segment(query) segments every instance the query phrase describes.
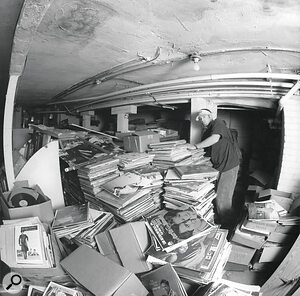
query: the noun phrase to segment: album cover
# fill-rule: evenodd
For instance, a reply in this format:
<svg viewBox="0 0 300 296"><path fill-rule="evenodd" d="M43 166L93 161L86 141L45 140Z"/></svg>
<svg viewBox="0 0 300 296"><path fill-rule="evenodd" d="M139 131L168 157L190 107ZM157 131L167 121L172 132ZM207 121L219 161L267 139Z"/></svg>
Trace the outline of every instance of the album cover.
<svg viewBox="0 0 300 296"><path fill-rule="evenodd" d="M212 225L200 216L193 208L187 207L181 207L176 210L174 209L165 209L158 212L154 215L146 219L146 224L151 232L159 243L162 249L168 252L175 249L180 246L193 239L205 235L211 229Z"/></svg>
<svg viewBox="0 0 300 296"><path fill-rule="evenodd" d="M64 227L79 224L85 222L89 220L89 207L88 202L87 204L79 205L73 205L69 206L56 210L55 216L53 221L52 228L55 229Z"/></svg>
<svg viewBox="0 0 300 296"><path fill-rule="evenodd" d="M185 166L176 166L175 169L181 178L182 179L198 179L205 178L214 177L218 175L218 171L212 167L211 166L201 165L187 165Z"/></svg>
<svg viewBox="0 0 300 296"><path fill-rule="evenodd" d="M218 256L226 241L228 230L218 229L218 227L213 227L209 233L201 237L192 240L168 253L164 251L157 251L153 245L146 252L150 257L147 258L147 261L153 262L153 258L161 260L163 262L172 264L174 266L179 266L198 271L202 271L206 272L211 271L214 266Z"/></svg>
<svg viewBox="0 0 300 296"><path fill-rule="evenodd" d="M30 285L28 288L27 296L42 296L46 288L41 286L38 286Z"/></svg>
<svg viewBox="0 0 300 296"><path fill-rule="evenodd" d="M144 285L149 292L151 296L187 296L186 292L181 281L173 267L169 263L163 266L153 270L141 276L141 280Z"/></svg>
<svg viewBox="0 0 300 296"><path fill-rule="evenodd" d="M15 229L15 247L16 263L29 264L41 264L44 262L43 258L43 254L44 254L42 250L43 246L40 225L36 224L37 225L16 225L14 229Z"/></svg>
<svg viewBox="0 0 300 296"><path fill-rule="evenodd" d="M43 294L43 296L61 296L59 295L66 296L76 296L78 295L77 290L71 289L53 282L50 282Z"/></svg>

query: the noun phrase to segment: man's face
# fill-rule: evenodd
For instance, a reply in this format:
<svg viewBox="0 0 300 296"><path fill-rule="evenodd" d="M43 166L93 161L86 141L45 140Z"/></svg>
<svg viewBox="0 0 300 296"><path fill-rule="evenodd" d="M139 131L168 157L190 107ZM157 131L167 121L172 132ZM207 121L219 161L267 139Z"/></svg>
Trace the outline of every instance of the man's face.
<svg viewBox="0 0 300 296"><path fill-rule="evenodd" d="M212 119L212 114L206 111L205 112L201 111L200 111L197 117L197 120L201 121L204 126L207 127L211 121Z"/></svg>

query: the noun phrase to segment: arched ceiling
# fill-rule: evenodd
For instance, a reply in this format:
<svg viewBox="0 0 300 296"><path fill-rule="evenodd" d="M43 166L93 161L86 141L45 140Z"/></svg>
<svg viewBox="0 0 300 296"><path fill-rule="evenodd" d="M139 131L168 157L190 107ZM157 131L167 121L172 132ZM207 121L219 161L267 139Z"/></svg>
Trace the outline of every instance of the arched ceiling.
<svg viewBox="0 0 300 296"><path fill-rule="evenodd" d="M147 0L52 0L43 2L50 4L35 31L26 58L26 63L19 81L16 103L22 105L53 107L50 103L75 107L79 110L120 105L130 102L147 103L158 100L170 103L184 101L194 96L210 97L216 99L233 100L242 97L252 100L256 98L274 101L283 96L299 79L300 65L300 0L191 0L181 1L167 0L163 1ZM194 64L190 58L194 52L199 56L199 70L195 70ZM24 5L38 5L36 0L26 0ZM275 73L279 76L258 76L265 73ZM38 9L29 17L38 18ZM259 73L255 75L241 76L240 73ZM21 27L26 37L26 21ZM183 78L188 79L181 82L176 81ZM231 78L226 74L235 74ZM143 86L155 84L148 88Z"/></svg>

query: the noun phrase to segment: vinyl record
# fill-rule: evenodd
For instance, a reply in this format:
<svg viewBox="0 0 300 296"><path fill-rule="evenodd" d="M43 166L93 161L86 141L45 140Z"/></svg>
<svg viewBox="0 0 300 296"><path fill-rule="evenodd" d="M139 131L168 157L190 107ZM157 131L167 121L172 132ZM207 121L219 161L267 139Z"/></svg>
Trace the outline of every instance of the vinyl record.
<svg viewBox="0 0 300 296"><path fill-rule="evenodd" d="M25 207L37 204L39 203L38 198L39 198L39 194L37 192L30 188L26 188L22 187L23 188L18 188L13 190L10 194L8 200L11 206L14 207Z"/></svg>
<svg viewBox="0 0 300 296"><path fill-rule="evenodd" d="M37 204L37 200L31 195L26 193L19 193L15 195L11 198L11 203L13 207L25 207Z"/></svg>

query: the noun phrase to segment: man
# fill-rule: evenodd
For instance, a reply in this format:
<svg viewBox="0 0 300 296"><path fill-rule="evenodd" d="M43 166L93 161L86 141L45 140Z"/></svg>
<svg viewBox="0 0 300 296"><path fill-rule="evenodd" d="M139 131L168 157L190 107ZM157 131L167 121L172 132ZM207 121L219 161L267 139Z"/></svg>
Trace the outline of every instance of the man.
<svg viewBox="0 0 300 296"><path fill-rule="evenodd" d="M232 205L234 189L236 184L239 167L239 156L240 152L237 144L230 130L226 127L225 122L216 116L216 109L210 107L203 109L201 109L196 119L197 121L201 121L205 129L201 142L194 146L199 149L204 148L207 156L211 157L212 166L219 171L219 175L217 185L217 195L215 200L216 212L216 222L226 227L228 224L232 224L234 218Z"/></svg>
<svg viewBox="0 0 300 296"><path fill-rule="evenodd" d="M160 286L163 291L164 289L164 292L167 293L163 295L165 296L177 296L177 293L173 290L172 290L168 281L164 279L162 279L160 283Z"/></svg>
<svg viewBox="0 0 300 296"><path fill-rule="evenodd" d="M21 251L22 249L24 259L27 259L27 253L29 249L28 246L28 236L25 234L23 229L21 229L21 233L19 237L19 244L21 247Z"/></svg>

